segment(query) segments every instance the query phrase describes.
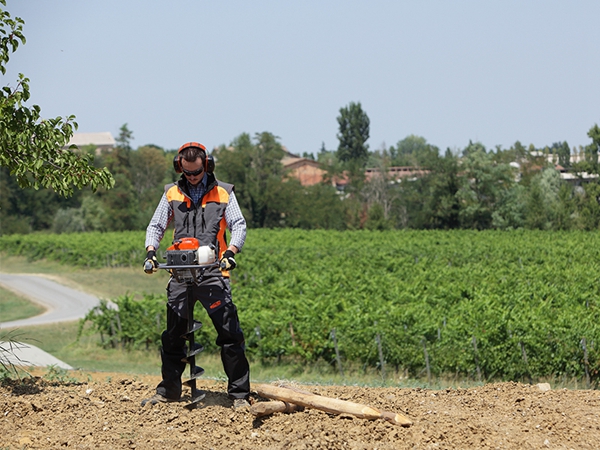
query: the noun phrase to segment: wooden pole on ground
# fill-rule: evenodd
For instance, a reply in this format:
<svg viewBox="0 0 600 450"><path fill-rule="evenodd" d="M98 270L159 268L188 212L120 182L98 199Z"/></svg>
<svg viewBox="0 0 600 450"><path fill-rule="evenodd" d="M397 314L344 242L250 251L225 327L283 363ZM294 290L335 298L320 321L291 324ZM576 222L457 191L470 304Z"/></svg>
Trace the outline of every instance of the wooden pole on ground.
<svg viewBox="0 0 600 450"><path fill-rule="evenodd" d="M395 425L405 426L406 427L412 425L412 421L403 415L386 411L380 411L367 405L322 396L310 393L300 392L291 388L260 384L253 387L259 395L263 397L306 407L318 409L333 414L349 414L361 418L370 420L383 419Z"/></svg>
<svg viewBox="0 0 600 450"><path fill-rule="evenodd" d="M271 401L267 402L256 402L251 406L250 411L254 416L260 417L272 414L277 412L290 413L298 411L302 411L305 409L302 406L282 401Z"/></svg>

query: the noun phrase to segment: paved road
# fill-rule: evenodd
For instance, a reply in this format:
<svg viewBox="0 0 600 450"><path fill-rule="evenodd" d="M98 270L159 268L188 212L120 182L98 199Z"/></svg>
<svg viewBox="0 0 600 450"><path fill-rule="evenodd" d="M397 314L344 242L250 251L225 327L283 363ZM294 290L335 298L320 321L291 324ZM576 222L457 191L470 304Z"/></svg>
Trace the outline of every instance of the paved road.
<svg viewBox="0 0 600 450"><path fill-rule="evenodd" d="M0 328L10 328L77 320L84 317L90 309L100 303L98 298L70 288L43 277L34 275L18 274L8 274L0 273L0 285L8 289L18 293L47 308L45 312L37 316L25 319L8 322L0 322Z"/></svg>
<svg viewBox="0 0 600 450"><path fill-rule="evenodd" d="M7 322L0 322L0 329L55 323L57 322L77 320L84 317L88 311L99 303L99 299L95 297L67 287L43 277L33 275L17 274L6 274L0 273L0 285L9 290L16 292L45 307L46 311L39 315L25 319ZM0 342L1 355L5 361L15 365L34 366L55 366L65 369L72 369L72 367L33 345L24 343L18 343Z"/></svg>
<svg viewBox="0 0 600 450"><path fill-rule="evenodd" d="M0 341L0 347L3 351L1 357L4 363L7 362L16 366L36 366L40 367L55 366L64 369L69 370L73 369L73 367L37 347L30 344L20 342L14 343Z"/></svg>

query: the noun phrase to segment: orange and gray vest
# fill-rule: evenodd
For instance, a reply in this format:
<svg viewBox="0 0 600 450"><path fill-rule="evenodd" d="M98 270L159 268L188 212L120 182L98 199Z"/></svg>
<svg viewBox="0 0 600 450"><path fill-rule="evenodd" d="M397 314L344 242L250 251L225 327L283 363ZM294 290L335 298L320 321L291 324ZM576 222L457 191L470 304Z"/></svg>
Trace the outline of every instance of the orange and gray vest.
<svg viewBox="0 0 600 450"><path fill-rule="evenodd" d="M165 186L165 194L174 214L173 220L174 224L174 241L184 237L194 237L198 239L201 246L213 245L219 260L227 249L225 210L228 204L230 195L233 190L234 185L217 181L213 174L208 174L207 189L198 204L194 204L187 190L187 184L183 179ZM216 268L207 269L204 276L229 276L229 272Z"/></svg>

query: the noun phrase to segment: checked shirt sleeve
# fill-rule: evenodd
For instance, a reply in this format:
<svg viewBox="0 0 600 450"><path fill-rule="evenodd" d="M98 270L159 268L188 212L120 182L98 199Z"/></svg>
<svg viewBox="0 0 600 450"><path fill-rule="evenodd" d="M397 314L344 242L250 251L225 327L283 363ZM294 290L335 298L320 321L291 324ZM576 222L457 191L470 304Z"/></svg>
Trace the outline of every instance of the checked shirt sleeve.
<svg viewBox="0 0 600 450"><path fill-rule="evenodd" d="M246 239L246 222L244 218L235 195L232 191L229 197L229 202L225 210L225 218L228 228L231 233L231 237L228 244L236 247L241 251Z"/></svg>
<svg viewBox="0 0 600 450"><path fill-rule="evenodd" d="M151 245L158 249L160 242L162 239L167 228L173 217L173 212L165 194L163 194L161 199L147 228L146 233L145 246L146 248Z"/></svg>

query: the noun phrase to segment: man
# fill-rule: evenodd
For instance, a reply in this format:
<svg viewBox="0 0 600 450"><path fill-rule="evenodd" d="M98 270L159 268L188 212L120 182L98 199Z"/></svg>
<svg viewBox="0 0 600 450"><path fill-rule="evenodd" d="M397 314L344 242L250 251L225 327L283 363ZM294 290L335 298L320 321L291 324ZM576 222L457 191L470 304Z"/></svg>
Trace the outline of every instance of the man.
<svg viewBox="0 0 600 450"><path fill-rule="evenodd" d="M235 196L232 185L217 180L212 172L214 164L208 157L204 146L196 141L182 145L174 161L175 170L183 175L179 181L165 186L165 191L146 231L146 273L154 273L157 269L156 251L168 225L174 221L174 240L189 237L197 238L202 246L214 245L220 262L219 267L207 268L200 283L193 286L193 297L202 303L218 334L216 342L221 348L221 358L228 381L228 395L233 400L235 409L249 407L249 366L245 353L244 336L240 326L236 307L232 300L229 276L229 271L236 267L235 255L242 250L246 236L246 223ZM162 380L158 385L154 396L143 401L142 405L179 400L182 392L182 375L185 369L186 341L182 336L187 330L187 312L186 306L187 286L171 277L167 286L167 326L161 337ZM230 242L226 242L226 228L231 232Z"/></svg>

